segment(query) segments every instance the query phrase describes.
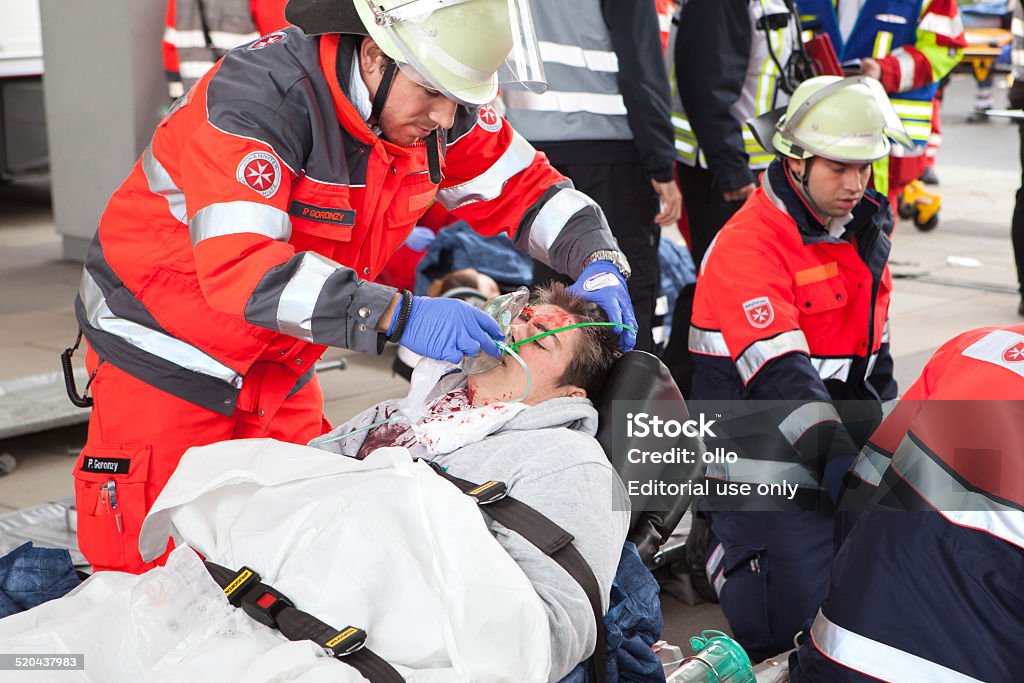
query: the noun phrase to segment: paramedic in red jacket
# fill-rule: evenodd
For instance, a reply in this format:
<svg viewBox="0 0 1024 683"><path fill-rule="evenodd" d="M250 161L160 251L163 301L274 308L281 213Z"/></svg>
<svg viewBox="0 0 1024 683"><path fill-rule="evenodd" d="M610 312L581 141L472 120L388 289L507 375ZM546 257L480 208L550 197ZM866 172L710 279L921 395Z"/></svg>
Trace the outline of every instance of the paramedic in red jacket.
<svg viewBox="0 0 1024 683"><path fill-rule="evenodd" d="M323 397L312 367L327 345L376 354L389 339L425 356L456 362L482 352L497 355L495 321L460 300L419 298L372 281L434 199L486 234L506 231L520 249L578 280L572 289L603 307L611 319L636 326L624 281L630 271L597 204L578 191L488 106L503 76L544 87L525 0L390 0L292 0L287 16L294 25L232 50L171 108L127 179L111 198L87 257L75 314L89 344L87 363L95 405L86 446L75 467L80 548L96 569L146 570L136 547L142 519L187 448L231 438L268 437L303 443L323 432ZM620 343L630 349L636 336L624 329Z"/></svg>
<svg viewBox="0 0 1024 683"><path fill-rule="evenodd" d="M791 680L797 683L866 683L870 681L1024 681L1024 665L1018 652L1024 639L1024 441L1024 324L970 330L945 343L930 359L921 374L865 446L852 467L840 509L860 514L836 555L829 591L800 650L790 658Z"/></svg>
<svg viewBox="0 0 1024 683"><path fill-rule="evenodd" d="M705 256L698 277L689 344L695 363L692 400L722 400L750 413L745 420L723 425L722 446L741 455L737 464L709 464L708 478L752 484L799 484L794 497L710 500L704 502L718 546L712 549L707 570L735 636L756 662L791 647L793 636L812 618L825 591L832 554L832 508L842 478L864 440L881 418L881 402L896 398L887 324L891 279L887 266L893 217L885 196L868 189L872 162L890 154L890 137L911 144L877 80L826 76L806 80L796 89L785 111L777 109L749 122L762 146L781 155L766 169L760 186L718 234Z"/></svg>

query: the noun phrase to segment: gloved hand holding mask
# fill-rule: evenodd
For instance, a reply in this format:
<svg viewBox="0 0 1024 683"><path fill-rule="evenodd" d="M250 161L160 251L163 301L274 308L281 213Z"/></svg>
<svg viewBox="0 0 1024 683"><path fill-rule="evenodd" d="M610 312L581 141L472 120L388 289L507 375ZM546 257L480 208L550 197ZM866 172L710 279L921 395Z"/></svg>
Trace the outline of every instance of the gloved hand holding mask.
<svg viewBox="0 0 1024 683"><path fill-rule="evenodd" d="M407 324L398 342L415 353L428 357L453 363L459 363L467 356L473 356L483 352L496 357L500 354L495 339L503 339L503 333L494 319L471 305L457 299L417 296L412 298L412 305ZM399 318L400 308L395 313L387 333L392 334Z"/></svg>

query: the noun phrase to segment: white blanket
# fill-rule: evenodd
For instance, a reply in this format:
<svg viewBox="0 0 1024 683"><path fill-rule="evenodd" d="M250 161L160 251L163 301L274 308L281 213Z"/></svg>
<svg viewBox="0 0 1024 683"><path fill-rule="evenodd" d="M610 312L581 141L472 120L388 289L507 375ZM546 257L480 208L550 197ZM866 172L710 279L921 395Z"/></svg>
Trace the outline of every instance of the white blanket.
<svg viewBox="0 0 1024 683"><path fill-rule="evenodd" d="M45 655L77 654L84 657L84 670L4 671L2 681L34 683L173 683L207 681L243 681L247 683L274 683L285 680L306 683L366 683L356 671L327 658L312 642L290 642L229 605L196 554L185 546L172 552L167 565L140 576L116 572L98 573L66 596L0 620L0 652Z"/></svg>
<svg viewBox="0 0 1024 683"><path fill-rule="evenodd" d="M546 681L550 665L549 627L541 601L523 572L488 531L474 503L421 463L413 463L405 449L380 449L362 462L311 448L268 440L246 440L190 449L145 521L139 546L145 558L160 554L169 533L220 564L234 569L246 564L303 609L338 628L352 624L368 630L367 646L393 664L409 681ZM75 629L109 634L103 641L122 644L135 626L126 614L114 621L97 613L98 622L76 623ZM315 675L321 663L345 670L330 659L311 660L315 646L280 644L296 652L291 664ZM211 657L206 645L185 633L176 647L184 651L179 666L192 666L192 657ZM188 681L250 680L241 668L206 673L198 666ZM131 647L100 647L93 657L111 658L109 664L128 669ZM5 619L0 625L0 651L16 651L20 631L8 628ZM251 623L249 649L265 652L269 632ZM60 614L34 620L58 639L65 638ZM50 605L88 594L101 575L91 579L73 595ZM137 658L130 666L153 669L152 659ZM114 575L127 586L148 579ZM116 678L90 675L87 680L108 681ZM215 622L225 616L208 610ZM155 680L148 673L133 680ZM95 600L81 607L88 613ZM58 652L80 651L61 647Z"/></svg>

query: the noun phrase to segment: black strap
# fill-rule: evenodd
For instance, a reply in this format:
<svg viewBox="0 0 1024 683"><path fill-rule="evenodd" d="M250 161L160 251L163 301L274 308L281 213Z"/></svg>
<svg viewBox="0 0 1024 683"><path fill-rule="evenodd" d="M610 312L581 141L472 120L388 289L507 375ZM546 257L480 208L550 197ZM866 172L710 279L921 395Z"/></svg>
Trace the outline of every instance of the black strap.
<svg viewBox="0 0 1024 683"><path fill-rule="evenodd" d="M372 683L404 683L404 680L390 664L364 646L367 633L351 625L339 631L309 614L296 608L290 600L274 589L261 582L259 574L246 567L236 572L206 560L204 564L216 582L222 587L229 602L262 624L277 629L291 641L311 640L322 647L333 657L354 668Z"/></svg>
<svg viewBox="0 0 1024 683"><path fill-rule="evenodd" d="M599 585L593 571L573 544L573 536L535 509L505 494L504 483L490 482L480 485L455 477L439 467L432 465L433 469L463 492L475 498L485 512L508 529L515 531L559 564L583 589L591 605L597 628L595 651L590 661L595 681L601 683L606 682L605 632ZM501 495L491 495L496 488Z"/></svg>
<svg viewBox="0 0 1024 683"><path fill-rule="evenodd" d="M64 350L60 356L66 391L69 398L76 407L83 408L91 407L93 404L93 398L88 395L89 388L98 371L98 366L90 376L83 395L79 395L77 389L74 376L74 372L71 359L74 353L79 347L83 334L79 327L76 339L73 346Z"/></svg>
<svg viewBox="0 0 1024 683"><path fill-rule="evenodd" d="M381 119L381 115L395 76L397 69L397 64L394 60L388 59L380 82L372 102L371 117L379 124Z"/></svg>
<svg viewBox="0 0 1024 683"><path fill-rule="evenodd" d="M195 0L199 21L200 19L201 30L206 48L210 51L213 57L213 61L219 60L225 53L215 46L212 40L203 0Z"/></svg>
<svg viewBox="0 0 1024 683"><path fill-rule="evenodd" d="M429 178L431 182L436 185L441 183L442 177L440 166L440 156L438 146L439 145L437 128L435 128L424 140L426 148L428 166Z"/></svg>
<svg viewBox="0 0 1024 683"><path fill-rule="evenodd" d="M412 293L408 290L403 291L397 319L393 330L391 334L387 339L389 342L398 343L402 336L409 320L411 314L413 299Z"/></svg>

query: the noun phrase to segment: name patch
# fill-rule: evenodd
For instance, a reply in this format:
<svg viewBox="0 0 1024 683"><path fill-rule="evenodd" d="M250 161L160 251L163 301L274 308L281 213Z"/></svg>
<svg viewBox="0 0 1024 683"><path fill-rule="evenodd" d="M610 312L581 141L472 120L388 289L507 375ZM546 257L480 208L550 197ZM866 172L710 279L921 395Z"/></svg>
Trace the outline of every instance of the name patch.
<svg viewBox="0 0 1024 683"><path fill-rule="evenodd" d="M81 471L96 473L115 474L128 474L130 467L131 459L123 458L96 458L87 456L83 460Z"/></svg>
<svg viewBox="0 0 1024 683"><path fill-rule="evenodd" d="M344 226L354 226L356 210L320 207L293 200L289 208L289 214L296 217L314 221Z"/></svg>

